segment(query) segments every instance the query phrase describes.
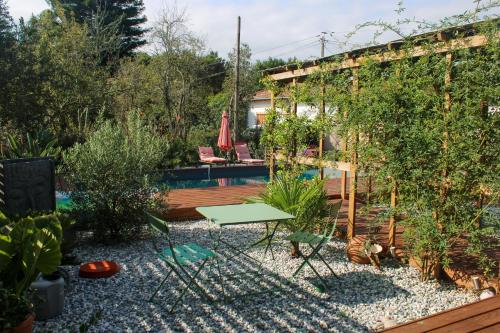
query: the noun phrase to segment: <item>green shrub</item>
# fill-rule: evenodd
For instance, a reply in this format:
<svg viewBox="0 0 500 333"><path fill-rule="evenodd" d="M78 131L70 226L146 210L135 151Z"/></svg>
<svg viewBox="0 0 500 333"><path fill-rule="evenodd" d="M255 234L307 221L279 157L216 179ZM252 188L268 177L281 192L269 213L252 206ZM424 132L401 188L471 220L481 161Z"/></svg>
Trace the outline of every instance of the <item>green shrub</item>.
<svg viewBox="0 0 500 333"><path fill-rule="evenodd" d="M74 209L80 221L84 223L94 232L94 236L103 240L108 239L125 238L134 234L144 221L143 211L157 202L155 194L158 190L152 183L150 178L164 157L165 152L168 147L166 140L156 134L153 129L144 124L137 113L131 113L122 127L108 121L101 123L97 130L82 144L77 144L64 154L65 175L73 188L70 196L74 204Z"/></svg>

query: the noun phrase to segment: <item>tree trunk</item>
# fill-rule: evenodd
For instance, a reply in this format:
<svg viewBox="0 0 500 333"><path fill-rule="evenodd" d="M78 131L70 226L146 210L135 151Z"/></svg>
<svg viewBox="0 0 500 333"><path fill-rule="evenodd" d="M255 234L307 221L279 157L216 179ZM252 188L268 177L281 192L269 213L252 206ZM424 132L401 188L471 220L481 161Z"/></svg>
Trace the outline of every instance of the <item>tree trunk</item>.
<svg viewBox="0 0 500 333"><path fill-rule="evenodd" d="M291 241L292 248L291 249L291 257L294 258L298 258L299 256L300 251L300 247L298 242Z"/></svg>

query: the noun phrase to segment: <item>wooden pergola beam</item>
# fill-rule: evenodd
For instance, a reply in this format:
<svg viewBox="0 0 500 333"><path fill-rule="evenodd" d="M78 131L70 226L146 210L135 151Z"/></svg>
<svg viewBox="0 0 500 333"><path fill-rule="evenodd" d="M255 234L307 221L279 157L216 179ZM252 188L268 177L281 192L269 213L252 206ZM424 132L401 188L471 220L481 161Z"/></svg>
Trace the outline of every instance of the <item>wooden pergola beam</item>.
<svg viewBox="0 0 500 333"><path fill-rule="evenodd" d="M353 130L350 134L350 166L349 189L348 219L347 232L347 237L349 240L355 237L356 211L357 180L357 153L358 133ZM353 94L357 94L359 90L359 85L358 70L356 67L353 71L353 75L352 88Z"/></svg>
<svg viewBox="0 0 500 333"><path fill-rule="evenodd" d="M364 63L370 60L382 62L388 62L398 60L409 57L418 57L434 53L444 53L459 49L480 47L486 45L488 41L487 37L483 35L472 36L434 43L435 44L431 52L428 47L422 46L416 46L411 51L403 50L392 50L377 54L366 56L362 56L355 58L351 56L347 56L341 62L326 64L326 70L333 71L359 67ZM309 67L286 71L280 73L270 74L269 77L275 81L279 81L291 79L310 75L322 68L318 65L314 65Z"/></svg>

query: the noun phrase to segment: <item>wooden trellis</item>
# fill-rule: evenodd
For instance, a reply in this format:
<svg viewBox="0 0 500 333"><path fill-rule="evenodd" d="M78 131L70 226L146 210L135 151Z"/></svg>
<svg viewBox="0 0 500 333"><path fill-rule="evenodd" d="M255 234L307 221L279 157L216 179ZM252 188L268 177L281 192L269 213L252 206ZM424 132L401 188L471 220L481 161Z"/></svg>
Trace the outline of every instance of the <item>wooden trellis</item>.
<svg viewBox="0 0 500 333"><path fill-rule="evenodd" d="M328 71L333 73L349 69L353 70L353 93L357 93L359 84L357 74L359 67L371 59L382 63L424 56L432 53L439 54L445 54L448 67L444 80L445 88L444 96L445 106L445 112L451 108L451 101L449 88L451 81L451 67L453 56L453 51L469 48L478 48L486 45L488 41L487 36L475 33L473 24L445 30L435 33L429 33L413 37L430 42L434 44L431 49L420 44L410 49L400 50L398 46L403 45L402 41L394 41L387 44L357 50L323 58L302 64L300 68L295 65L288 65L268 70L264 74L274 81L297 85L299 80L319 71ZM349 142L342 140L340 149L351 157L348 169L341 160L336 168L341 171L341 187L340 191L342 200L346 198L347 171L350 171L349 186L348 225L347 237L350 239L355 236L356 214L357 170L357 160L356 145L359 139L359 133L349 133ZM318 165L322 176L324 166L334 167L335 163L323 162L324 133L320 133ZM389 221L389 245L394 245L396 240L396 214L391 214ZM392 209L396 209L398 190L395 181L392 186L390 204ZM320 110L321 116L325 111L325 86L322 80L320 86L321 91ZM463 32L466 37L449 38L457 32ZM275 158L273 150L270 163L272 168ZM444 145L447 145L447 133L444 132ZM303 163L312 164L306 159L302 159ZM444 184L441 191L446 191ZM272 103L273 109L276 104ZM296 113L296 103L294 109Z"/></svg>

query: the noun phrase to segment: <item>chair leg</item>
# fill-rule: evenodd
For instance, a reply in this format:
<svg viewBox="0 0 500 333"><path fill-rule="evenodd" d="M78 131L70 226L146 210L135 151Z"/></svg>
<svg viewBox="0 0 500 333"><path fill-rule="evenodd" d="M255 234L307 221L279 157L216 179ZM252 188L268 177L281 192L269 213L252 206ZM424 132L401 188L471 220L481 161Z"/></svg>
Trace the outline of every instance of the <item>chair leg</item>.
<svg viewBox="0 0 500 333"><path fill-rule="evenodd" d="M169 312L170 313L172 313L177 305L184 296L187 290L192 288L192 285L194 285L208 298L206 299L210 299L210 297L206 292L195 280L200 272L201 272L208 259L205 259L197 271L192 277L184 270L185 273L190 277L189 281L186 286L176 300L172 306Z"/></svg>
<svg viewBox="0 0 500 333"><path fill-rule="evenodd" d="M171 274L173 271L172 267L169 272L165 277L160 284L156 289L152 296L150 297L149 301L151 302L158 292L162 287L165 282Z"/></svg>
<svg viewBox="0 0 500 333"><path fill-rule="evenodd" d="M221 272L219 260L216 256L216 262L219 278L222 290L224 300L226 297L225 291L223 278Z"/></svg>
<svg viewBox="0 0 500 333"><path fill-rule="evenodd" d="M326 261L323 257L318 250L317 255L324 264L329 270L332 274L333 275L338 279L339 278L337 274L335 273L331 267ZM314 248L309 243L309 245L313 250Z"/></svg>
<svg viewBox="0 0 500 333"><path fill-rule="evenodd" d="M309 245L313 251L308 255L304 256L302 252L300 250L298 254L303 260L303 261L297 270L293 273L293 277L300 273L301 270L307 265L312 269L316 276L320 279L323 286L325 289L327 284L325 280L313 266L309 261L312 258L317 255L323 262L333 274L334 276L338 278L338 277L333 271L333 270L326 262L319 253L320 249L322 248L323 242L321 242L315 247L313 247L310 243Z"/></svg>
<svg viewBox="0 0 500 333"><path fill-rule="evenodd" d="M320 280L322 284L325 289L327 288L327 283L325 279L321 276L309 261L306 261L307 265L312 269L315 274Z"/></svg>

